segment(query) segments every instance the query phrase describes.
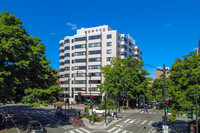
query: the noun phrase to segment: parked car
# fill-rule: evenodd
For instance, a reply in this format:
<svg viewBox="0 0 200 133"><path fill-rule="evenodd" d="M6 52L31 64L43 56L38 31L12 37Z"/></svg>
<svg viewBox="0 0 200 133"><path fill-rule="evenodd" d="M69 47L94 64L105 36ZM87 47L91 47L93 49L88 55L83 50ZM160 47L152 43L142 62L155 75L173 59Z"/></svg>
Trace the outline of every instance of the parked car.
<svg viewBox="0 0 200 133"><path fill-rule="evenodd" d="M28 133L47 133L47 130L43 127L39 121L30 121L28 125L27 132Z"/></svg>
<svg viewBox="0 0 200 133"><path fill-rule="evenodd" d="M105 110L100 110L96 108L92 110L94 111L93 112L98 114L102 114L105 113Z"/></svg>
<svg viewBox="0 0 200 133"><path fill-rule="evenodd" d="M5 125L5 114L3 110L0 110L0 126L4 127Z"/></svg>

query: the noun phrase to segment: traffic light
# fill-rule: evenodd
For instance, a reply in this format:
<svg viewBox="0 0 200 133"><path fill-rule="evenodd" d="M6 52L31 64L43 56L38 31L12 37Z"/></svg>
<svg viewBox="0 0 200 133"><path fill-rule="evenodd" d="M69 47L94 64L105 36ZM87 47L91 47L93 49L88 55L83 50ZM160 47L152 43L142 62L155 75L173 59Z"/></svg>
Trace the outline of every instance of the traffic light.
<svg viewBox="0 0 200 133"><path fill-rule="evenodd" d="M145 96L144 95L140 95L139 98L139 105L141 106L145 105Z"/></svg>
<svg viewBox="0 0 200 133"><path fill-rule="evenodd" d="M105 102L105 96L103 96L103 102Z"/></svg>
<svg viewBox="0 0 200 133"><path fill-rule="evenodd" d="M168 112L168 104L166 102L164 105L165 112Z"/></svg>
<svg viewBox="0 0 200 133"><path fill-rule="evenodd" d="M190 132L188 133L195 133L195 127L192 123L192 125L190 125Z"/></svg>
<svg viewBox="0 0 200 133"><path fill-rule="evenodd" d="M192 119L193 117L193 107L187 107L187 112L188 116L187 117Z"/></svg>
<svg viewBox="0 0 200 133"><path fill-rule="evenodd" d="M80 100L81 96L81 92L78 92L78 100Z"/></svg>
<svg viewBox="0 0 200 133"><path fill-rule="evenodd" d="M81 92L78 92L78 95L81 96Z"/></svg>

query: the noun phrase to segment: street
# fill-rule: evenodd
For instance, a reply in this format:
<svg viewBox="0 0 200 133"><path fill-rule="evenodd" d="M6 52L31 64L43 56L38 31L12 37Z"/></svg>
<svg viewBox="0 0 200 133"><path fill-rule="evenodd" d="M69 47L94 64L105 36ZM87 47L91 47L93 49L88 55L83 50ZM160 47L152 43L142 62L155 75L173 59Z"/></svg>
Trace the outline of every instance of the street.
<svg viewBox="0 0 200 133"><path fill-rule="evenodd" d="M0 133L25 133L27 130L27 125L29 121L34 120L38 120L46 129L48 133L93 133L91 132L100 133L158 133L162 132L162 120L163 110L158 110L154 108L153 109L149 109L148 112L143 112L143 110L138 110L136 109L118 113L119 118L116 123L112 125L108 125L107 128L98 129L98 128L95 129L95 125L97 127L97 124L94 124L92 129L87 127L87 123L85 127L74 127L73 125L67 124L65 119L61 116L57 116L55 112L55 109L46 108L34 108L22 105L13 105L11 106L5 106L0 108L7 109L7 108L11 109L11 112L12 116L9 118L7 118L6 127L5 129L0 129ZM186 132L186 128L178 126L174 127L173 126L169 126L169 131L175 133L182 133Z"/></svg>

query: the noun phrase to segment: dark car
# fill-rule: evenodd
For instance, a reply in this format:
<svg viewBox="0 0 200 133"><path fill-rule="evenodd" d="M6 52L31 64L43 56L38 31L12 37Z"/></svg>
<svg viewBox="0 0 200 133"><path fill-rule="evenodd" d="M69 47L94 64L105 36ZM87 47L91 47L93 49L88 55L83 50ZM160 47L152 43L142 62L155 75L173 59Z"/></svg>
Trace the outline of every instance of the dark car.
<svg viewBox="0 0 200 133"><path fill-rule="evenodd" d="M188 127L188 133L196 133L196 120L193 120L188 123L189 124ZM198 133L200 133L200 120L198 120Z"/></svg>
<svg viewBox="0 0 200 133"><path fill-rule="evenodd" d="M3 111L1 109L0 111L0 126L5 126L5 116Z"/></svg>
<svg viewBox="0 0 200 133"><path fill-rule="evenodd" d="M152 103L148 103L147 106L150 110L151 109L154 107L154 104Z"/></svg>
<svg viewBox="0 0 200 133"><path fill-rule="evenodd" d="M46 129L43 127L39 121L30 121L28 125L27 132L28 133L47 133Z"/></svg>

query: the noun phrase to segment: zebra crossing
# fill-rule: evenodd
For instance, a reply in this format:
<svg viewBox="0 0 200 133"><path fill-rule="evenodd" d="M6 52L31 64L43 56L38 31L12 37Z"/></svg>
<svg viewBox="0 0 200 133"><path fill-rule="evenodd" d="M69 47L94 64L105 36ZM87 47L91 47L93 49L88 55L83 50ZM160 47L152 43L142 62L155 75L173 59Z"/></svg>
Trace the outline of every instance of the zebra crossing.
<svg viewBox="0 0 200 133"><path fill-rule="evenodd" d="M151 126L154 122L155 121L147 120L133 119L126 119L126 120L122 122L125 124L137 124Z"/></svg>
<svg viewBox="0 0 200 133"><path fill-rule="evenodd" d="M67 133L91 133L91 132L83 128L76 128L78 129L74 129L70 131L64 132Z"/></svg>
<svg viewBox="0 0 200 133"><path fill-rule="evenodd" d="M132 132L124 130L125 129L120 128L115 126L115 127L112 128L107 131L109 133L132 133Z"/></svg>
<svg viewBox="0 0 200 133"><path fill-rule="evenodd" d="M144 112L143 110L139 112L142 113L149 114L153 115L151 114L156 115L162 115L164 113L160 111L156 111L152 112L153 111Z"/></svg>

